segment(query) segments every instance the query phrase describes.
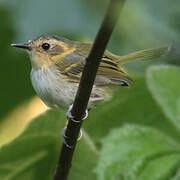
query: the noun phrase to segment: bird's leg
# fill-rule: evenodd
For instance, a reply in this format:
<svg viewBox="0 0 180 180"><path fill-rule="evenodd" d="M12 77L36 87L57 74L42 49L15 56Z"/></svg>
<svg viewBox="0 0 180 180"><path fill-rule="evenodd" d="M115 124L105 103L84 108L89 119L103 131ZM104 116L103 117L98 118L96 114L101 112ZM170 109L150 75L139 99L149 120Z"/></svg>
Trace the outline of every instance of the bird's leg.
<svg viewBox="0 0 180 180"><path fill-rule="evenodd" d="M80 121L76 120L74 116L73 116L71 112L73 105L74 104L70 105L66 114L68 120L73 122L76 123L80 123ZM65 133L66 133L67 126L63 129L62 138L62 142L69 148L73 148L73 146L68 144L66 141L68 139L69 139L68 135L67 137ZM77 140L79 141L82 137L83 133L82 134L82 129L80 129L80 134ZM88 110L86 110L85 115L82 119L83 120L87 118L88 116Z"/></svg>

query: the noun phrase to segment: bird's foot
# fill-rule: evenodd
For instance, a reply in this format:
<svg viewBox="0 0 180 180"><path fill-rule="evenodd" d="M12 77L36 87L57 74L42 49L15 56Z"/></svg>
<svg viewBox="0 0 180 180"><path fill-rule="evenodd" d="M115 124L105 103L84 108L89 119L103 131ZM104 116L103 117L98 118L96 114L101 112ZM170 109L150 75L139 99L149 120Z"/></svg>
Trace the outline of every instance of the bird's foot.
<svg viewBox="0 0 180 180"><path fill-rule="evenodd" d="M62 140L63 144L67 145L65 146L71 149L75 146L73 145L69 145L67 142L68 139L70 139L70 137L66 136L65 132L66 133L67 126L65 127L64 128L62 134ZM78 138L77 141L79 141L82 137L83 133L81 128L80 130L80 133Z"/></svg>
<svg viewBox="0 0 180 180"><path fill-rule="evenodd" d="M73 105L74 104L70 105L66 114L68 120L70 120L76 123L79 123L80 121L75 119L75 118L72 114L71 112ZM88 116L88 111L86 108L85 115L82 119L83 120L87 118Z"/></svg>
<svg viewBox="0 0 180 180"><path fill-rule="evenodd" d="M67 143L70 139L71 138L67 136L66 133L67 126L63 129L62 136L62 141L68 148L72 149L74 146L75 145L70 145ZM76 120L76 119L72 114L71 112L73 105L74 104L70 105L66 114L68 120L73 122L75 123L79 123L82 121ZM82 137L83 134L81 129L80 128L80 133L78 138L77 141L79 141ZM87 118L88 116L88 110L86 110L85 112L85 116L81 119L83 120Z"/></svg>

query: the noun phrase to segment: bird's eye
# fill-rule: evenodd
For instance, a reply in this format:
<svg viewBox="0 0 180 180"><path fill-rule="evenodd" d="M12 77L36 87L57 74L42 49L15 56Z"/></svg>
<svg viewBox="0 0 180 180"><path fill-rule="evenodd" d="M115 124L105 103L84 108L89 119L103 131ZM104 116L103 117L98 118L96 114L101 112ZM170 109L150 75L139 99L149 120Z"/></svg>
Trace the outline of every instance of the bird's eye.
<svg viewBox="0 0 180 180"><path fill-rule="evenodd" d="M43 42L42 47L44 50L48 50L50 48L50 44L46 43L44 43Z"/></svg>

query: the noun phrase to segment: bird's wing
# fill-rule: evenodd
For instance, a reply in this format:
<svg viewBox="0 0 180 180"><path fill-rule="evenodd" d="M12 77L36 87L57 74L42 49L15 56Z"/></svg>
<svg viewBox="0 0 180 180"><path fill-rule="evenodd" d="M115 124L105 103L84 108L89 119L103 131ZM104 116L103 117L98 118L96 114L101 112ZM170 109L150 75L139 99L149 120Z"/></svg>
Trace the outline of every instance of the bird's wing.
<svg viewBox="0 0 180 180"><path fill-rule="evenodd" d="M106 50L101 60L99 68L97 74L95 82L95 84L99 85L114 84L124 86L128 86L130 81L131 83L132 81L126 72L120 65L124 63L139 59L148 59L157 58L165 55L169 52L170 48L170 46L165 46L167 47L162 47L158 48L148 49L140 51L123 56L118 56L113 54ZM75 52L71 53L57 62L58 69L71 81L78 82L80 80L85 63L85 59L86 59L88 55L87 52L90 52L92 45L93 44L85 43L80 43L76 42L75 45Z"/></svg>
<svg viewBox="0 0 180 180"><path fill-rule="evenodd" d="M98 70L95 82L96 85L117 84L115 85L128 86L130 81L131 83L132 81L127 74L123 68L122 68L115 62L109 56L108 58L108 53L105 52L105 53L101 60ZM69 81L74 82L79 82L81 77L87 55L83 54L82 54L73 53L68 55L56 63L57 66L61 73L65 75Z"/></svg>

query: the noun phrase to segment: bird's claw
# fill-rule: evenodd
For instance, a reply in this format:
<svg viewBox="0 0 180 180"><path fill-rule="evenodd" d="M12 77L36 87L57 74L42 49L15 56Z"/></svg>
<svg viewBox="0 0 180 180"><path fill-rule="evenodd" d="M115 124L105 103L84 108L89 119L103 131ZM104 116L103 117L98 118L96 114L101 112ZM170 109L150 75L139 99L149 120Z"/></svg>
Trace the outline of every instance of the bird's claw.
<svg viewBox="0 0 180 180"><path fill-rule="evenodd" d="M80 121L75 119L75 118L72 114L71 112L73 105L74 104L70 105L66 114L68 120L70 120L76 123L79 123ZM88 111L86 108L85 115L82 119L83 120L87 118L88 116Z"/></svg>
<svg viewBox="0 0 180 180"><path fill-rule="evenodd" d="M63 144L67 145L65 146L71 149L75 146L74 145L70 145L67 143L67 139L71 138L67 136L66 137L66 133L65 135L67 127L68 126L64 127L62 134L62 140ZM82 129L80 129L80 134L77 140L78 141L81 139L83 134Z"/></svg>

